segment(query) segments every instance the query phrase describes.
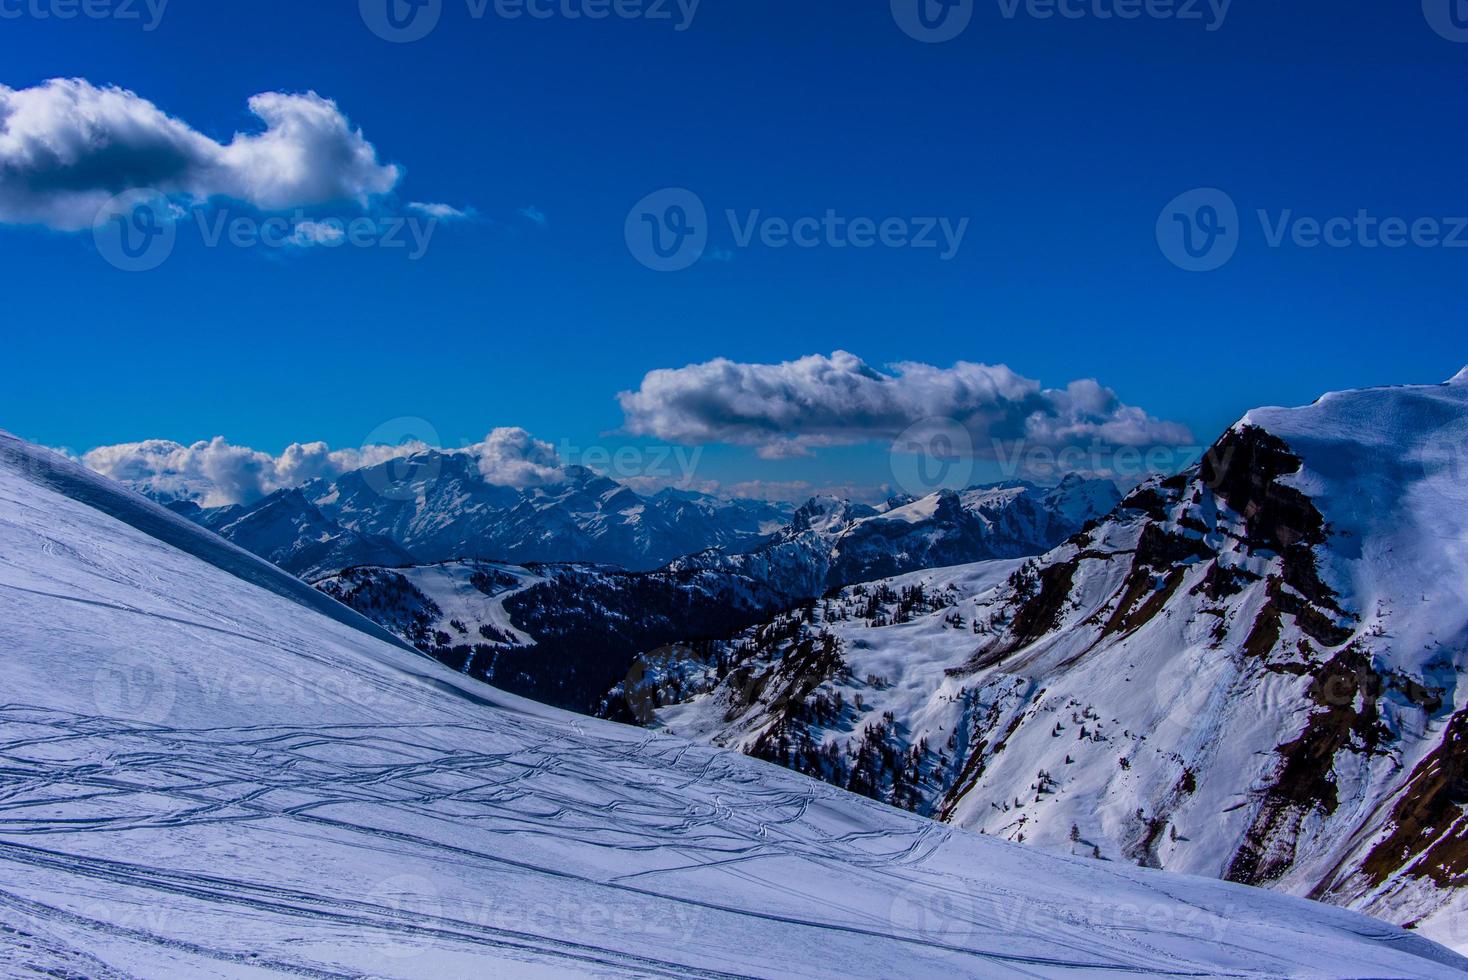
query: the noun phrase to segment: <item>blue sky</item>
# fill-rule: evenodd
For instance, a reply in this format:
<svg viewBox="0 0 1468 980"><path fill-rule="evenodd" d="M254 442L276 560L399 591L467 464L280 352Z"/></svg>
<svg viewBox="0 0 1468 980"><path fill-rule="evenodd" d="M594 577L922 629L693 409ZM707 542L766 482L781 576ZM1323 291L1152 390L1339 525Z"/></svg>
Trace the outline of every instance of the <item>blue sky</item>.
<svg viewBox="0 0 1468 980"><path fill-rule="evenodd" d="M127 88L216 142L260 127L246 106L256 93L313 91L331 99L403 178L383 210L405 215L408 202L444 202L476 216L439 225L419 261L393 248L206 248L189 221L162 267L134 274L107 265L90 234L0 224L7 380L0 392L0 427L73 450L158 436L186 443L218 435L272 452L304 439L354 447L384 422L406 415L430 420L446 445L479 440L495 426L521 426L552 443L620 445L618 392L638 388L646 372L723 358L759 365L845 349L877 367L895 362L1002 364L1049 387L1094 377L1126 403L1208 439L1253 404L1306 402L1329 388L1443 380L1468 362L1464 286L1468 247L1303 247L1291 236L1274 248L1256 214L1442 221L1468 214L1461 110L1468 46L1441 35L1417 3L1235 1L1222 22L1201 3L1202 20L1101 18L1113 0L1087 0L1079 19L1005 15L1006 0L975 0L970 26L946 44L918 43L899 29L887 3L702 0L687 30L651 19L473 18L466 0L445 0L438 28L417 43L389 44L368 30L355 2L172 0L154 31L133 20L36 18L55 0L10 0L0 26L0 84L19 91L60 76ZM968 220L960 249L946 262L935 249L740 246L723 212L793 220L808 216ZM634 203L669 186L693 190L711 215L705 259L680 272L656 273L638 263L623 234ZM1237 255L1215 272L1184 272L1158 248L1159 213L1192 188L1220 188L1239 209ZM871 483L887 476L881 440L792 459L760 459L751 445L707 448L702 475L728 484L747 479Z"/></svg>

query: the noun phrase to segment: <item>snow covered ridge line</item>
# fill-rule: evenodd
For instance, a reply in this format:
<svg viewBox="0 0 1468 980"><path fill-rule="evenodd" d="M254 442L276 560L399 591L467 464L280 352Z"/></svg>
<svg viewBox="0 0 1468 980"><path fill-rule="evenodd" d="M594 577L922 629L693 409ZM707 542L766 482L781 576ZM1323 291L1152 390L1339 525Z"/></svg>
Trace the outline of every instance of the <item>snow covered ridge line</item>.
<svg viewBox="0 0 1468 980"><path fill-rule="evenodd" d="M324 597L298 579L245 550L210 534L200 540L193 524L144 497L97 476L89 470L48 449L24 442L5 430L0 430L0 462L31 482L77 499L140 531L165 542L200 550L207 561L226 569L243 580L341 622L378 639L407 647L401 640L368 619Z"/></svg>
<svg viewBox="0 0 1468 980"><path fill-rule="evenodd" d="M1468 949L1468 688L1468 526L1464 460L1468 441L1467 372L1447 384L1330 394L1304 409L1257 409L1228 431L1196 470L1138 487L1113 513L1039 559L919 572L848 589L720 643L675 645L644 658L614 695L642 708L633 714L660 728L757 755L894 805L1007 839L1074 855L1229 878L1363 909Z"/></svg>
<svg viewBox="0 0 1468 980"><path fill-rule="evenodd" d="M31 449L0 439L0 645L6 659L0 742L6 769L0 819L0 974L64 976L592 976L1027 977L1042 973L1460 977L1468 962L1420 938L1358 915L1234 885L1064 859L943 827L737 755L558 711L501 693L322 614L324 610L260 585L262 563L79 468L44 466L39 480L13 466ZM95 677L124 652L179 682L166 723L138 721L97 706ZM289 678L318 692L371 688L373 696L241 702L198 689L198 663L217 671Z"/></svg>

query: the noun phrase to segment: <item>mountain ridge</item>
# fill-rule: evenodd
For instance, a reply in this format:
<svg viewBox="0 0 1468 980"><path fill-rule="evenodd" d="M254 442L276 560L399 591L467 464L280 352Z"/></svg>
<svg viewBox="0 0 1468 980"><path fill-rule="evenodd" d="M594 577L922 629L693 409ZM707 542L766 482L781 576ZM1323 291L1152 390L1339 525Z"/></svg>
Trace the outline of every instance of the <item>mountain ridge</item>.
<svg viewBox="0 0 1468 980"><path fill-rule="evenodd" d="M1451 383L1332 393L1301 409L1254 409L1228 430L1195 469L1137 487L1109 516L1042 557L1007 568L984 564L921 572L855 587L714 645L674 646L648 654L614 695L642 703L654 725L754 754L945 821L1059 851L1262 884L1371 911L1462 944L1468 853L1464 670L1468 670L1468 466L1468 371Z"/></svg>
<svg viewBox="0 0 1468 980"><path fill-rule="evenodd" d="M616 702L606 700L606 691L627 674L638 652L678 640L712 641L845 583L881 571L999 555L1034 555L1072 533L1094 516L1095 500L1116 495L1113 485L1076 480L1054 489L1011 483L997 490L972 488L964 494L945 492L886 511L834 498L812 498L769 542L748 553L731 554L717 548L683 557L653 571L634 571L584 563L536 563L521 565L464 560L423 566L358 566L318 579L316 585L440 661L490 683L573 710L624 718ZM530 584L500 599L491 583L503 575Z"/></svg>

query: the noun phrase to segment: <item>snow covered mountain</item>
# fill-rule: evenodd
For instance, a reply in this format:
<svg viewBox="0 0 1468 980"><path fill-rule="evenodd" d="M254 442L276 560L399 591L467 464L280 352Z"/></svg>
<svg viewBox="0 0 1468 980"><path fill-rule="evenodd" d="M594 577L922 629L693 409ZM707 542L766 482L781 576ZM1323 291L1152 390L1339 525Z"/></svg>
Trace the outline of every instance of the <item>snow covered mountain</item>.
<svg viewBox="0 0 1468 980"><path fill-rule="evenodd" d="M990 559L1037 555L1055 546L1091 521L1107 514L1121 498L1111 481L1071 476L1053 488L1018 481L960 491L942 491L917 500L899 498L879 509L829 497L816 497L797 511L790 523L762 546L744 555L714 551L674 561L673 568L719 569L751 576L788 596L803 598L818 596L835 587L915 570Z"/></svg>
<svg viewBox="0 0 1468 980"><path fill-rule="evenodd" d="M640 571L657 568L676 557L714 547L739 550L759 544L788 520L790 508L764 501L723 499L671 488L647 497L581 466L564 467L554 483L520 489L487 482L472 454L430 451L275 493L252 505L205 509L189 503L172 503L176 509L251 551L311 580L356 565L430 564L461 559L495 559L521 563L549 561L603 563Z"/></svg>
<svg viewBox="0 0 1468 980"><path fill-rule="evenodd" d="M355 567L316 582L316 587L456 671L520 695L586 714L597 710L611 685L623 678L639 651L681 639L723 637L790 605L791 599L739 574L703 570L630 572L612 567L574 564L520 566L469 560L411 567Z"/></svg>
<svg viewBox="0 0 1468 980"><path fill-rule="evenodd" d="M801 597L820 594L832 586L912 569L983 559L1039 554L1113 507L1119 496L1110 481L1072 478L1049 490L1020 482L892 502L880 509L819 496L799 510L766 501L722 498L671 488L646 497L585 467L564 467L559 480L521 490L487 482L472 454L429 451L272 494L253 505L203 509L189 502L160 501L251 551L310 581L355 566L429 565L466 559L528 564L545 562L603 564L647 572L676 561L677 567L759 578L775 591Z"/></svg>
<svg viewBox="0 0 1468 980"><path fill-rule="evenodd" d="M413 563L413 555L384 536L356 532L326 517L299 489L286 489L270 495L251 507L232 506L204 509L188 500L167 504L170 509L197 522L247 550L304 579L310 580L356 564L396 565Z"/></svg>
<svg viewBox="0 0 1468 980"><path fill-rule="evenodd" d="M754 754L949 823L1058 852L1249 882L1361 909L1468 948L1468 612L1468 381L1468 371L1444 385L1330 394L1307 408L1254 410L1224 435L1194 471L1138 487L1110 517L1038 559L921 572L849 589L722 643L664 647L645 655L614 694L659 728Z"/></svg>
<svg viewBox="0 0 1468 980"><path fill-rule="evenodd" d="M681 559L658 571L639 572L585 564L515 566L470 559L419 566L360 566L318 580L316 586L447 665L512 692L569 709L631 721L618 699L606 699L607 690L625 678L639 653L674 641L713 641L827 591L833 582L855 580L875 570L901 570L996 554L1037 554L1080 528L1102 502L1118 497L1111 482L1073 479L1049 490L1018 483L897 502L885 511L831 498L816 498L800 509L769 544L748 555L709 551ZM679 495L698 508L725 505Z"/></svg>
<svg viewBox="0 0 1468 980"><path fill-rule="evenodd" d="M1158 974L1459 977L1468 962L1420 938L1360 915L1241 886L1044 854L924 821L738 755L567 714L499 693L419 656L322 594L192 524L56 456L0 434L0 631L5 663L0 739L0 972L6 975L251 977L270 976L993 976Z"/></svg>

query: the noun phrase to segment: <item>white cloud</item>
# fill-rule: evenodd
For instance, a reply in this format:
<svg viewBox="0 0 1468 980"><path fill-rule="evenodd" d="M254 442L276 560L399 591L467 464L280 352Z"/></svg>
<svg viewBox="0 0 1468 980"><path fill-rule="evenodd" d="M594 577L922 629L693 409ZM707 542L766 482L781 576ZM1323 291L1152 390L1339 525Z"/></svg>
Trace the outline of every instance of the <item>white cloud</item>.
<svg viewBox="0 0 1468 980"><path fill-rule="evenodd" d="M299 247L330 246L341 243L345 237L345 228L339 223L328 221L321 222L308 220L297 223L288 242Z"/></svg>
<svg viewBox="0 0 1468 980"><path fill-rule="evenodd" d="M1179 445L1192 441L1186 426L1157 419L1121 401L1115 393L1093 380L1077 380L1060 389L1048 389L1006 367L960 362L949 368L909 362L894 364L886 371L877 370L850 353L838 351L830 356L816 355L778 364L750 364L721 359L677 369L656 370L646 375L639 390L618 395L629 432L685 444L725 443L755 447L762 457L775 459L809 455L817 447L891 441L920 421L948 419L967 430L979 455L992 455L996 443L1024 442L1049 446L1101 444L1107 446Z"/></svg>
<svg viewBox="0 0 1468 980"><path fill-rule="evenodd" d="M518 213L523 217L536 224L543 227L548 223L548 219L544 212L532 205L519 209Z"/></svg>
<svg viewBox="0 0 1468 980"><path fill-rule="evenodd" d="M345 472L430 448L420 442L396 446L373 446L360 449L332 450L323 442L291 445L279 456L232 444L222 437L187 445L167 440L154 440L95 448L81 456L84 466L163 501L189 500L207 507L252 503L269 494L321 478L333 478Z"/></svg>
<svg viewBox="0 0 1468 980"><path fill-rule="evenodd" d="M228 143L218 143L130 91L115 87L98 87L84 79L55 79L19 91L0 85L0 222L44 225L61 231L89 228L112 196L127 191L141 191L193 203L224 196L268 211L352 201L364 206L374 197L392 191L402 175L398 166L380 163L375 149L330 100L315 94L262 93L248 100L251 112L265 125L262 133L236 133Z"/></svg>
<svg viewBox="0 0 1468 980"><path fill-rule="evenodd" d="M452 221L467 220L474 216L473 209L461 209L442 203L411 202L408 208L427 217L442 221Z"/></svg>
<svg viewBox="0 0 1468 980"><path fill-rule="evenodd" d="M82 455L81 462L93 470L163 501L188 500L206 507L253 503L272 493L320 479L331 480L347 472L436 448L417 440L396 445L372 445L354 449L333 450L324 442L294 443L277 456L255 449L234 445L220 436L186 446L166 439L99 447ZM478 469L487 483L521 489L558 482L564 475L560 458L552 445L534 438L522 428L494 429L483 442L452 451L476 456Z"/></svg>
<svg viewBox="0 0 1468 980"><path fill-rule="evenodd" d="M536 439L523 428L497 428L490 433L483 442L465 450L479 457L479 470L487 483L521 489L557 482L563 477L562 463L556 448L549 443Z"/></svg>

